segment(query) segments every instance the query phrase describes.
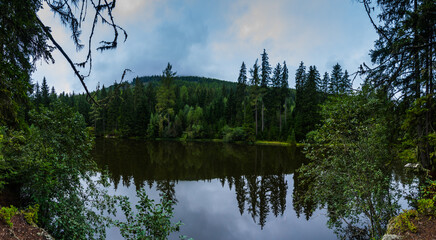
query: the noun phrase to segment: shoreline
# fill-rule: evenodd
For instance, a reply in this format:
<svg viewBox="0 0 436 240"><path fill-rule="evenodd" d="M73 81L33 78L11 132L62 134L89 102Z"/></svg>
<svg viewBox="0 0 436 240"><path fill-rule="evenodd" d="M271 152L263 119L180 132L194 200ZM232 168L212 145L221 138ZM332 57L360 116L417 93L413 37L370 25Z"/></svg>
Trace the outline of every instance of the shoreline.
<svg viewBox="0 0 436 240"><path fill-rule="evenodd" d="M302 147L306 145L303 143L293 143L278 141L256 140L258 141L252 142L240 141L228 142L221 139L195 139L173 138L163 138L147 139L139 137L132 137L124 138L117 136L100 136L94 138L115 139L130 139L135 140L156 141L164 141L185 142L206 142L227 143L231 144L248 145L257 145L278 146L292 147L290 146Z"/></svg>

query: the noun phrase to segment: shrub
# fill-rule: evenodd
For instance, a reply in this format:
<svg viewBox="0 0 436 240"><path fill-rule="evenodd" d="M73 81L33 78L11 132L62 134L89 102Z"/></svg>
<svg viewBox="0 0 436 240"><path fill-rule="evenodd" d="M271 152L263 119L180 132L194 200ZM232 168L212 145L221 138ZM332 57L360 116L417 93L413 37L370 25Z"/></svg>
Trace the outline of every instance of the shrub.
<svg viewBox="0 0 436 240"><path fill-rule="evenodd" d="M418 217L418 212L415 210L404 210L403 213L397 216L394 221L394 229L398 231L403 232L409 231L415 233L417 232L417 228L416 227L411 221L413 219L417 219Z"/></svg>
<svg viewBox="0 0 436 240"><path fill-rule="evenodd" d="M0 210L0 219L10 227L12 228L13 227L13 223L11 221L12 217L17 213L17 208L11 205L10 207L2 207Z"/></svg>
<svg viewBox="0 0 436 240"><path fill-rule="evenodd" d="M241 127L229 128L231 127L225 126L222 131L223 133L223 141L227 142L242 141L246 141L247 139L247 135L243 128Z"/></svg>
<svg viewBox="0 0 436 240"><path fill-rule="evenodd" d="M38 223L38 217L39 205L37 204L32 207L33 206L29 206L27 210L22 210L21 212L23 215L28 224L33 225L37 223Z"/></svg>
<svg viewBox="0 0 436 240"><path fill-rule="evenodd" d="M178 222L174 224L170 223L173 216L173 203L165 198L162 198L160 203L155 204L153 200L149 199L144 190L141 189L136 193L140 200L136 206L137 212L135 215L133 212L128 198L123 196L119 197L119 204L126 218L126 222L122 222L118 220L112 220L113 224L120 229L121 235L126 239L166 239L173 232L178 231L182 223Z"/></svg>
<svg viewBox="0 0 436 240"><path fill-rule="evenodd" d="M425 215L431 215L436 214L436 207L435 207L433 199L419 199L418 202L418 212Z"/></svg>

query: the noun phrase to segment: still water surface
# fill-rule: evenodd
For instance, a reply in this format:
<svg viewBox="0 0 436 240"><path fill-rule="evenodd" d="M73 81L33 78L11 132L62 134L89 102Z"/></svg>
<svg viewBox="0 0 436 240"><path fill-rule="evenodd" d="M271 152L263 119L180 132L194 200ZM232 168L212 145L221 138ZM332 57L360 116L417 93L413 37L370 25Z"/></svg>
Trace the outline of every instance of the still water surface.
<svg viewBox="0 0 436 240"><path fill-rule="evenodd" d="M308 221L304 215L298 216L293 206L292 199L294 191L302 191L295 179L294 173L305 160L300 149L294 147L241 145L221 143L213 143L150 141L107 139L97 139L94 154L95 159L100 167L107 168L111 174L112 185L110 193L129 196L136 203L136 190L144 186L150 198L158 200L160 195L165 194L176 202L173 222L181 220L184 224L179 232L171 235L169 239L178 239L179 234L198 239L337 239L333 231L326 226L327 218L324 210L316 210ZM107 236L108 240L123 239L115 229L110 229Z"/></svg>

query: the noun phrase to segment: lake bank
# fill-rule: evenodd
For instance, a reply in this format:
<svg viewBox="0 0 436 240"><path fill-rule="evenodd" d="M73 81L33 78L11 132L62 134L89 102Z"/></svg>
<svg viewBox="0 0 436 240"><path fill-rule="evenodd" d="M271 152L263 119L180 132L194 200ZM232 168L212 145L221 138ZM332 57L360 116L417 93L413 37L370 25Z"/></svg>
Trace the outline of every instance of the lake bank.
<svg viewBox="0 0 436 240"><path fill-rule="evenodd" d="M111 135L113 136L96 137L98 138L119 139L145 140L148 141L164 141L185 142L206 142L227 143L231 144L248 145L260 145L281 146L292 146L301 147L305 146L305 143L292 143L288 142L276 141L258 140L253 142L239 141L231 141L233 142L226 141L222 139L196 139L174 138L163 138L147 139L139 137L134 137L124 138L117 136L115 136Z"/></svg>

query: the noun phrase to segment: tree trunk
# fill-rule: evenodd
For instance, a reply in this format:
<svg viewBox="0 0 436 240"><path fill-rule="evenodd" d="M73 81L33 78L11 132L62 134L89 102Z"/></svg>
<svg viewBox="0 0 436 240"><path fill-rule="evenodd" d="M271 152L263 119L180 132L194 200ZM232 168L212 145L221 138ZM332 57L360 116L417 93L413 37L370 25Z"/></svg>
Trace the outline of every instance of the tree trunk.
<svg viewBox="0 0 436 240"><path fill-rule="evenodd" d="M282 127L282 119L281 110L281 106L279 106L279 128L281 133Z"/></svg>
<svg viewBox="0 0 436 240"><path fill-rule="evenodd" d="M257 137L258 131L258 126L257 111L257 101L255 104L255 131Z"/></svg>
<svg viewBox="0 0 436 240"><path fill-rule="evenodd" d="M262 100L261 118L263 119L261 119L262 123L262 128L261 129L263 133L264 129L264 103Z"/></svg>
<svg viewBox="0 0 436 240"><path fill-rule="evenodd" d="M285 125L287 122L287 108L286 101L284 105L285 107L284 111L285 117Z"/></svg>

